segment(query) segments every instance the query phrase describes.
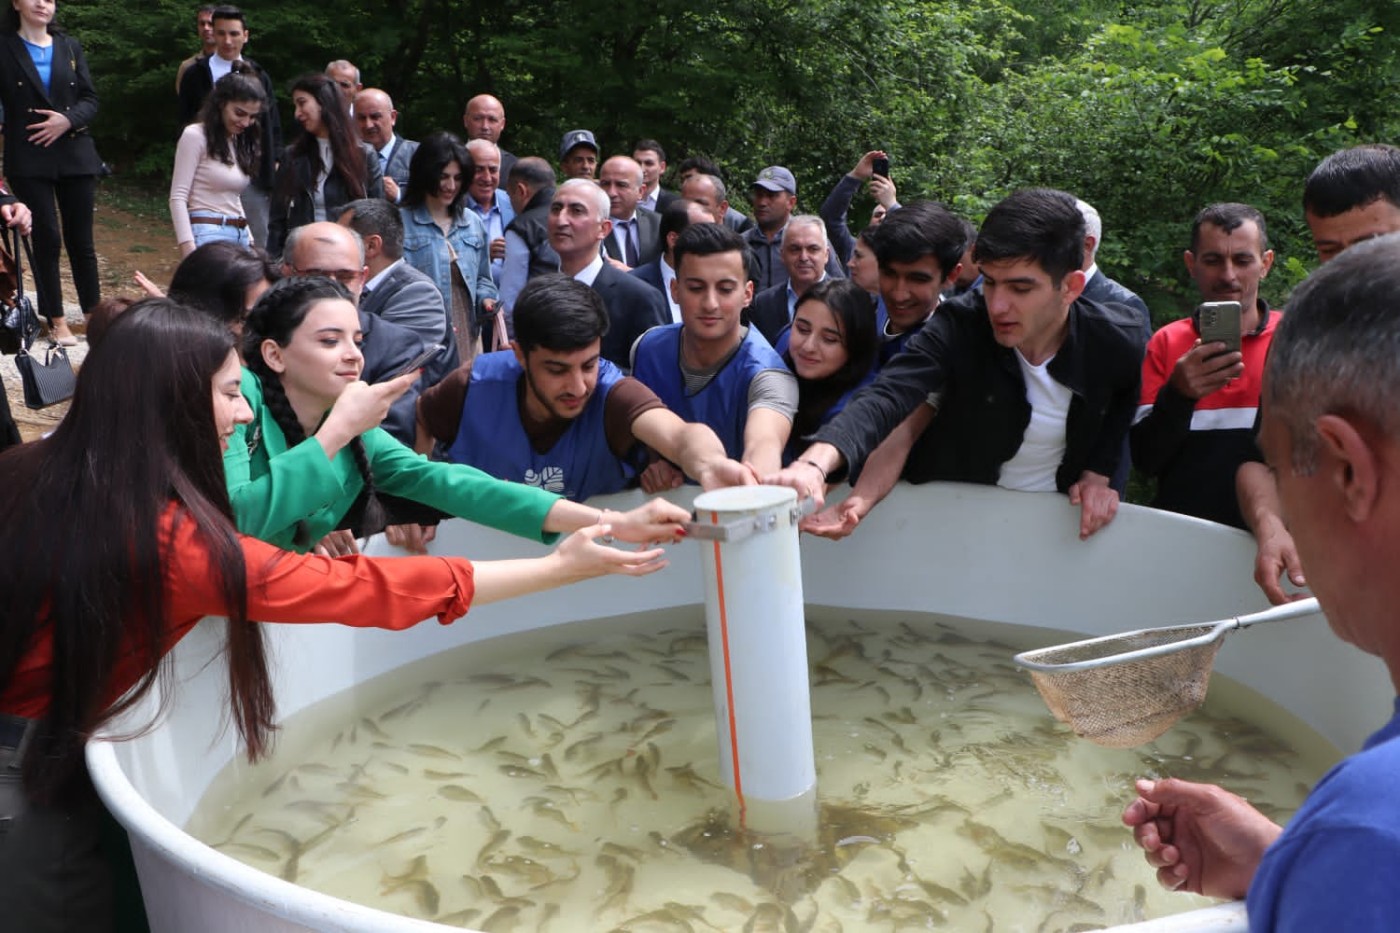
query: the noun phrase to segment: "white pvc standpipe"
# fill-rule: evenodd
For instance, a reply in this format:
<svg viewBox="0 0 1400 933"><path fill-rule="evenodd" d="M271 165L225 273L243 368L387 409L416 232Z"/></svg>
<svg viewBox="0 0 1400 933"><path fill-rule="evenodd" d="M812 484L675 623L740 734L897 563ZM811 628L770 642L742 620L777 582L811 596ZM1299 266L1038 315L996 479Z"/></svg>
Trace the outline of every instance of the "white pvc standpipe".
<svg viewBox="0 0 1400 933"><path fill-rule="evenodd" d="M738 798L740 824L746 828L791 831L803 836L814 830L816 782L795 491L784 486L731 487L701 494L694 502L702 562L709 646L722 778ZM728 540L708 540L705 526L743 529Z"/></svg>

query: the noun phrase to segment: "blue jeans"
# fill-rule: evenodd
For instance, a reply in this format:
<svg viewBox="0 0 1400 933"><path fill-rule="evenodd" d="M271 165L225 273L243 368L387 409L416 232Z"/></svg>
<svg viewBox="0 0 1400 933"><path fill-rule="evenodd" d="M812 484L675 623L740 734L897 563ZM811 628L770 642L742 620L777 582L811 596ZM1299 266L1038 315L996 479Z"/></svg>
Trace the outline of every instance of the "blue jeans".
<svg viewBox="0 0 1400 933"><path fill-rule="evenodd" d="M241 228L203 223L193 223L192 228L196 248L210 242L223 241L230 241L246 248L250 245L249 229L245 226Z"/></svg>

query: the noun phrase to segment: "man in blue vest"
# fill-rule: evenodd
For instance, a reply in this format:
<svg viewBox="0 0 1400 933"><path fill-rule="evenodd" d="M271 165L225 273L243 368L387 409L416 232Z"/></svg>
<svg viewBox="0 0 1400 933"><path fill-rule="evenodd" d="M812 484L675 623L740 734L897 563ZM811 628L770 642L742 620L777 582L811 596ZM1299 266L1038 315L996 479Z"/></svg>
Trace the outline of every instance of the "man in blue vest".
<svg viewBox="0 0 1400 933"><path fill-rule="evenodd" d="M648 458L646 446L678 465L705 488L754 483L752 471L725 456L724 447L708 426L684 422L643 385L601 356L602 337L611 323L599 293L566 275L549 274L532 279L521 292L515 308L515 337L509 350L479 355L422 396L418 409L418 449L426 453L435 441L444 447L450 461L468 464L496 477L541 487L577 501L622 490L640 473ZM648 493L662 488L643 481Z"/></svg>
<svg viewBox="0 0 1400 933"><path fill-rule="evenodd" d="M741 312L752 300L754 287L748 276L748 250L742 238L726 227L711 223L690 224L678 237L674 248L676 275L671 287L681 310L682 323L652 328L638 340L632 352L634 375L653 390L669 408L686 420L707 423L722 440L730 457L741 460L761 475L777 471L790 433L798 397L796 379L756 328L741 325Z"/></svg>

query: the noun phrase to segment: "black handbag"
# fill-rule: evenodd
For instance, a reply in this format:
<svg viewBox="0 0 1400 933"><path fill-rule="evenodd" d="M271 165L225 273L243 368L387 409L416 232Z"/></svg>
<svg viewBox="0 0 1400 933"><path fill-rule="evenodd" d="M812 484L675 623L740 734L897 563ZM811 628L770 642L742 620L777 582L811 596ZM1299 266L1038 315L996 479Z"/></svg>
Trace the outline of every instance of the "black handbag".
<svg viewBox="0 0 1400 933"><path fill-rule="evenodd" d="M15 362L21 377L25 405L32 409L38 409L70 399L75 392L77 378L64 348L51 342L45 351L42 361L31 352L32 346L21 347Z"/></svg>
<svg viewBox="0 0 1400 933"><path fill-rule="evenodd" d="M28 253L32 267L33 259L29 239L15 234L14 251L10 249L9 230L0 226L5 235L0 243L0 354L15 354L30 346L39 333L40 321L23 289L23 278L20 248Z"/></svg>

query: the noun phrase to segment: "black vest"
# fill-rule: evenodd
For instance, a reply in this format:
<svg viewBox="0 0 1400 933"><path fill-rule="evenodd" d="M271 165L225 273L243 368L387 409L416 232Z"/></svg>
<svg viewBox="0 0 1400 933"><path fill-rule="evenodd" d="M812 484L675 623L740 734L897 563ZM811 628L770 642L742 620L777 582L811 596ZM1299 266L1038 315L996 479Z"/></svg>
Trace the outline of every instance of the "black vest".
<svg viewBox="0 0 1400 933"><path fill-rule="evenodd" d="M530 256L528 277L533 279L536 275L559 271L559 257L549 244L547 225L554 189L546 187L535 193L524 210L515 216L505 230L515 232L524 241L529 249Z"/></svg>

